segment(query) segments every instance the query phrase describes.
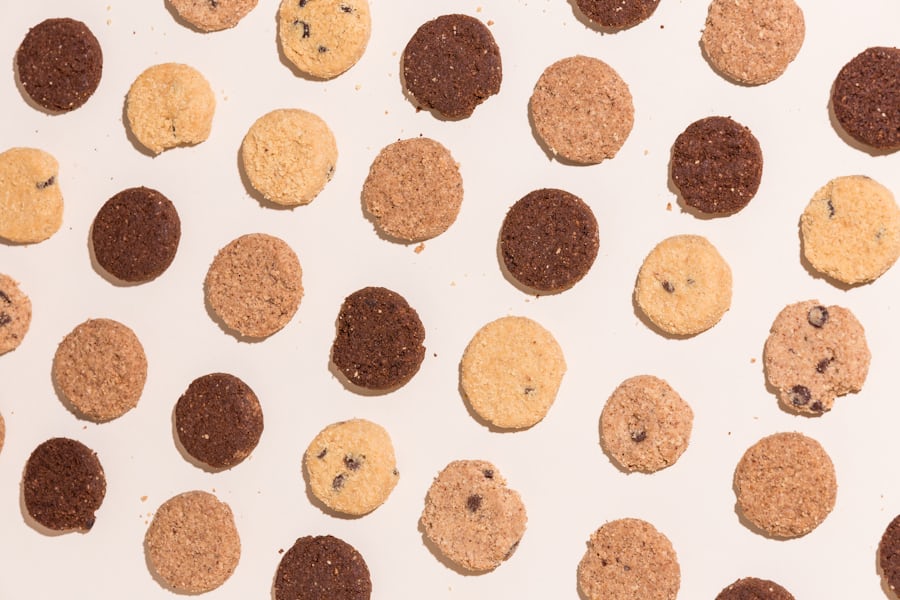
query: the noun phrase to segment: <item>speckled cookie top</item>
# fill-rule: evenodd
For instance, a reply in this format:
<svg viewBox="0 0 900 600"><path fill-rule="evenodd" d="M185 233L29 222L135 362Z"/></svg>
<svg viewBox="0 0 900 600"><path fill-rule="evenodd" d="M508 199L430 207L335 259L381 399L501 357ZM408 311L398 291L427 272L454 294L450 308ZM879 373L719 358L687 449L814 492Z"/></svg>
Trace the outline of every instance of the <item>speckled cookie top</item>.
<svg viewBox="0 0 900 600"><path fill-rule="evenodd" d="M59 178L59 163L53 155L39 148L15 147L0 153L0 237L14 243L37 243L49 238L59 230L62 224L64 203Z"/></svg>
<svg viewBox="0 0 900 600"><path fill-rule="evenodd" d="M648 19L657 8L660 0L576 0L576 4L583 14L591 20L606 28L617 30L630 28Z"/></svg>
<svg viewBox="0 0 900 600"><path fill-rule="evenodd" d="M30 298L23 292L18 283L8 275L0 273L0 356L16 349L23 341L30 327L32 315L32 307Z"/></svg>
<svg viewBox="0 0 900 600"><path fill-rule="evenodd" d="M192 26L203 32L209 32L218 31L234 27L257 6L258 0L167 0L168 4L176 11L179 17Z"/></svg>
<svg viewBox="0 0 900 600"><path fill-rule="evenodd" d="M835 79L831 94L832 107L838 123L852 138L865 145L879 150L894 151L900 148L900 48L894 47L876 46L865 49L842 67Z"/></svg>
<svg viewBox="0 0 900 600"><path fill-rule="evenodd" d="M274 600L370 600L373 586L369 569L362 555L353 546L341 539L331 535L299 537L280 560L274 580L273 591Z"/></svg>
<svg viewBox="0 0 900 600"><path fill-rule="evenodd" d="M892 519L885 529L880 539L878 547L878 562L884 582L895 594L900 588L900 514Z"/></svg>
<svg viewBox="0 0 900 600"><path fill-rule="evenodd" d="M795 600L794 596L779 584L769 580L753 577L746 577L737 580L725 588L716 596L715 600Z"/></svg>

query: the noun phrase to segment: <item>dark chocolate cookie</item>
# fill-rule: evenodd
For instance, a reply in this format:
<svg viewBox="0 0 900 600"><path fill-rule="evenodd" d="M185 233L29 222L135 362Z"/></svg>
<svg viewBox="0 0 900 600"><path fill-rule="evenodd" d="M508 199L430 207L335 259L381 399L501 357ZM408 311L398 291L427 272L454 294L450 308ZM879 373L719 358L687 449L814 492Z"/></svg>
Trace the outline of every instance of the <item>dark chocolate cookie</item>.
<svg viewBox="0 0 900 600"><path fill-rule="evenodd" d="M337 333L331 350L332 362L355 385L372 390L387 391L407 383L417 372L424 358L424 345L425 331L417 313L400 294L382 287L367 287L353 293L344 300L338 316Z"/></svg>
<svg viewBox="0 0 900 600"><path fill-rule="evenodd" d="M372 587L370 573L364 558L354 547L340 539L330 535L308 536L297 539L293 546L284 554L277 569L274 584L274 600L367 600L371 597Z"/></svg>
<svg viewBox="0 0 900 600"><path fill-rule="evenodd" d="M795 600L793 595L780 585L772 581L751 577L745 577L737 580L725 588L716 596L715 600Z"/></svg>
<svg viewBox="0 0 900 600"><path fill-rule="evenodd" d="M30 455L23 474L23 491L25 507L29 514L40 524L50 529L59 531L74 530L89 531L95 522L95 512L102 504L106 490L106 481L104 471L95 452L80 442L71 439L59 437L50 439L40 444Z"/></svg>
<svg viewBox="0 0 900 600"><path fill-rule="evenodd" d="M704 213L721 215L734 213L745 207L757 192L762 177L763 157L759 142L749 129L728 117L714 116L699 120L691 124L678 136L673 146L671 160L671 177L686 204Z"/></svg>
<svg viewBox="0 0 900 600"><path fill-rule="evenodd" d="M257 397L251 388L238 377L224 373L211 373L195 379L177 401L175 409L175 427L179 440L187 453L196 459L216 469L229 468L243 461L255 449L263 430L263 414Z"/></svg>
<svg viewBox="0 0 900 600"><path fill-rule="evenodd" d="M103 57L99 42L87 26L82 22L69 18L51 18L43 21L30 29L17 50L16 59L19 80L24 90L32 100L47 110L58 112L67 112L82 106L97 89L102 75Z"/></svg>
<svg viewBox="0 0 900 600"><path fill-rule="evenodd" d="M882 150L900 150L900 48L890 47L870 47L849 61L839 72L833 84L831 97L834 114L841 127L852 137L863 144Z"/></svg>
<svg viewBox="0 0 900 600"><path fill-rule="evenodd" d="M406 89L416 102L451 119L460 119L470 116L478 105L499 92L502 79L502 68L500 52L495 40L486 25L474 17L462 14L448 14L436 18L421 25L406 45L402 57L402 69Z"/></svg>
<svg viewBox="0 0 900 600"><path fill-rule="evenodd" d="M180 219L172 202L158 191L145 187L124 189L112 197L103 205L95 217L92 228L91 237L95 257L102 268L120 280L135 283L149 281L161 275L173 261L180 241L181 233Z"/></svg>
<svg viewBox="0 0 900 600"><path fill-rule="evenodd" d="M521 284L542 292L560 292L571 287L585 276L595 261L599 247L598 223L590 207L577 196L559 189L540 189L531 192L516 202L509 210L502 225L500 235L500 252L504 263L510 274Z"/></svg>
<svg viewBox="0 0 900 600"><path fill-rule="evenodd" d="M624 29L632 27L642 22L650 17L657 7L659 0L576 0L577 6L588 19L599 24L604 27L614 29Z"/></svg>
<svg viewBox="0 0 900 600"><path fill-rule="evenodd" d="M882 571L882 576L890 589L896 592L900 589L900 515L898 515L887 526L881 538L878 548L878 557L879 565Z"/></svg>

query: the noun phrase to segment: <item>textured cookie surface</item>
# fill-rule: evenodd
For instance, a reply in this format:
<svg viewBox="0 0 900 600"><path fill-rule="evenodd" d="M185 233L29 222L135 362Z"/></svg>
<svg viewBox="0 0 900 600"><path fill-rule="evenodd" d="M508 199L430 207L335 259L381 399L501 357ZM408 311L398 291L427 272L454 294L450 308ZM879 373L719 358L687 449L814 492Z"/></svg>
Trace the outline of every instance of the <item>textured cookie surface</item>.
<svg viewBox="0 0 900 600"><path fill-rule="evenodd" d="M882 576L885 582L895 593L900 587L900 514L892 519L883 533L878 545L878 560Z"/></svg>
<svg viewBox="0 0 900 600"><path fill-rule="evenodd" d="M168 0L168 2L181 18L197 29L205 32L218 31L234 27L252 10L256 7L258 0Z"/></svg>
<svg viewBox="0 0 900 600"><path fill-rule="evenodd" d="M593 164L614 157L624 144L632 129L634 120L633 100L628 86L613 68L599 59L580 55L562 59L546 68L538 79L529 102L529 111L536 132L551 154L576 163Z"/></svg>
<svg viewBox="0 0 900 600"><path fill-rule="evenodd" d="M463 198L463 182L458 165L446 147L431 138L419 137L397 141L382 149L373 162L363 186L362 197L366 210L374 217L377 227L387 235L409 242L430 239L446 231L456 220Z"/></svg>
<svg viewBox="0 0 900 600"><path fill-rule="evenodd" d="M0 451L2 451L3 445L5 441L5 422L2 413L0 413Z"/></svg>
<svg viewBox="0 0 900 600"><path fill-rule="evenodd" d="M63 215L63 198L58 179L58 161L47 152L33 148L12 148L0 154L0 237L14 243L34 243L43 241L53 235L61 227Z"/></svg>
<svg viewBox="0 0 900 600"><path fill-rule="evenodd" d="M807 534L821 524L834 507L837 491L836 475L831 459L819 442L800 433L784 432L770 435L758 441L745 452L735 469L734 484L739 511L747 520L767 535L777 538L793 538Z"/></svg>
<svg viewBox="0 0 900 600"><path fill-rule="evenodd" d="M705 27L701 36L701 44L712 66L726 77L743 84L754 85L764 84L777 78L784 73L799 52L805 38L805 22L802 10L793 0L712 0L709 6Z"/></svg>
<svg viewBox="0 0 900 600"><path fill-rule="evenodd" d="M446 14L438 17L421 25L407 43L402 56L402 70L405 88L417 103L448 118L457 119L469 117L477 106L492 96L499 93L502 81L502 62L499 48L488 27L476 18L463 14Z"/></svg>
<svg viewBox="0 0 900 600"><path fill-rule="evenodd" d="M304 73L313 77L325 79L334 78L355 65L364 54L371 32L371 16L367 0L282 0L278 15L280 46L286 58Z"/></svg>
<svg viewBox="0 0 900 600"><path fill-rule="evenodd" d="M859 142L877 149L892 151L900 149L900 47L870 47L852 59L839 71L832 88L831 97L834 114L842 128Z"/></svg>
<svg viewBox="0 0 900 600"><path fill-rule="evenodd" d="M538 323L526 317L509 316L500 318L485 325L475 334L465 349L460 366L460 381L462 390L471 407L481 418L498 427L518 429L530 427L542 420L554 402L566 370L566 362L561 348L551 333Z"/></svg>
<svg viewBox="0 0 900 600"><path fill-rule="evenodd" d="M364 419L354 419L329 425L312 440L305 453L304 462L313 495L329 508L338 512L356 516L367 514L385 502L399 480L399 476L393 447L389 434L382 426Z"/></svg>
<svg viewBox="0 0 900 600"><path fill-rule="evenodd" d="M625 518L608 522L591 534L585 553L578 565L577 576L579 588L588 600L675 600L680 586L680 568L675 551L669 539L648 522L633 518Z"/></svg>
<svg viewBox="0 0 900 600"><path fill-rule="evenodd" d="M275 577L273 588L275 600L369 600L372 592L372 584L369 569L363 557L353 546L341 539L330 535L300 537L280 560Z"/></svg>
<svg viewBox="0 0 900 600"><path fill-rule="evenodd" d="M795 600L794 596L783 587L773 581L752 577L745 577L737 580L725 588L716 596L715 600Z"/></svg>
<svg viewBox="0 0 900 600"><path fill-rule="evenodd" d="M819 415L831 409L837 396L860 391L867 377L871 356L863 327L849 309L834 305L826 306L813 299L788 305L776 316L764 347L764 365L767 381L775 390L783 406L789 410L810 415Z"/></svg>
<svg viewBox="0 0 900 600"><path fill-rule="evenodd" d="M252 186L267 200L283 206L293 206L309 204L324 188L334 174L338 153L334 135L326 123L317 115L301 109L277 109L266 114L255 121L244 138L241 147L241 161L246 174Z"/></svg>
<svg viewBox="0 0 900 600"><path fill-rule="evenodd" d="M576 0L577 6L586 17L604 27L618 30L632 27L646 20L652 15L659 3L659 0Z"/></svg>
<svg viewBox="0 0 900 600"><path fill-rule="evenodd" d="M586 275L595 261L599 248L599 228L595 217L589 205L575 195L563 190L546 188L530 192L518 201L508 210L501 227L499 244L501 257L507 270L513 278L523 285L541 292L555 293L571 288Z"/></svg>
<svg viewBox="0 0 900 600"><path fill-rule="evenodd" d="M511 556L525 533L527 518L525 507L518 492L511 489L494 465L485 460L460 460L449 463L436 477L428 490L421 521L426 536L446 558L463 569L476 572L484 572L494 569Z"/></svg>
<svg viewBox="0 0 900 600"><path fill-rule="evenodd" d="M54 383L64 397L79 415L92 421L103 422L119 417L136 406L141 396L147 376L147 359L140 341L132 330L119 322L109 319L89 319L76 327L61 341L55 353L52 369Z"/></svg>
<svg viewBox="0 0 900 600"><path fill-rule="evenodd" d="M32 307L30 299L21 289L16 281L7 275L0 273L0 356L16 349L22 342L30 327L32 312Z"/></svg>

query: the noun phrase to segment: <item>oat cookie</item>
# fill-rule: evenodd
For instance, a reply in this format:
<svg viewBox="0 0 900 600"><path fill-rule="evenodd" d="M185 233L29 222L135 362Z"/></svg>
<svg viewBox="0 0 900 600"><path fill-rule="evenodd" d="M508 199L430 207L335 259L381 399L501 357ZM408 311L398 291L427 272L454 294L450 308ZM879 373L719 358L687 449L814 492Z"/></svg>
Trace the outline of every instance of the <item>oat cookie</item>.
<svg viewBox="0 0 900 600"><path fill-rule="evenodd" d="M878 549L878 563L881 570L881 575L888 587L896 593L900 588L900 515L898 515L888 524L879 542Z"/></svg>
<svg viewBox="0 0 900 600"><path fill-rule="evenodd" d="M716 596L715 600L795 600L794 596L780 585L772 581L753 577L746 577L737 580L725 588Z"/></svg>
<svg viewBox="0 0 900 600"><path fill-rule="evenodd" d="M775 318L764 347L764 368L767 381L775 390L783 406L792 411L809 415L819 415L831 409L837 396L860 391L867 377L871 356L866 340L864 328L849 309L835 305L825 306L817 300L808 300L786 306Z"/></svg>
<svg viewBox="0 0 900 600"><path fill-rule="evenodd" d="M531 427L543 419L555 400L566 369L566 362L561 348L551 333L535 321L526 317L507 316L488 323L475 334L465 349L460 366L460 382L463 393L473 411L486 421L500 428L521 429Z"/></svg>
<svg viewBox="0 0 900 600"><path fill-rule="evenodd" d="M648 522L633 518L624 518L608 522L591 534L585 553L578 566L577 577L579 588L588 600L675 600L680 586L680 568L676 553L669 539Z"/></svg>
<svg viewBox="0 0 900 600"><path fill-rule="evenodd" d="M167 0L168 4L175 10L182 19L200 31L207 32L218 31L234 27L251 11L256 7L258 0Z"/></svg>
<svg viewBox="0 0 900 600"><path fill-rule="evenodd" d="M577 6L587 18L605 28L620 30L632 27L648 19L653 13L659 4L659 0L576 0Z"/></svg>
<svg viewBox="0 0 900 600"><path fill-rule="evenodd" d="M372 592L372 584L369 569L363 557L353 546L341 539L330 535L299 537L280 560L273 586L274 600L369 600Z"/></svg>
<svg viewBox="0 0 900 600"><path fill-rule="evenodd" d="M371 16L368 0L282 0L278 14L278 28L280 47L286 58L305 74L322 79L331 79L345 72L358 62L364 53L371 34Z"/></svg>
<svg viewBox="0 0 900 600"><path fill-rule="evenodd" d="M507 487L506 481L494 465L485 460L457 460L446 466L436 477L428 490L421 519L425 535L447 559L465 570L476 572L486 572L494 569L511 556L525 533L527 518L525 507L518 492Z"/></svg>
<svg viewBox="0 0 900 600"><path fill-rule="evenodd" d="M32 308L30 299L20 288L17 282L7 275L0 273L0 356L16 349L22 342L29 329L32 316Z"/></svg>
<svg viewBox="0 0 900 600"><path fill-rule="evenodd" d="M893 151L900 149L900 47L870 47L859 54L842 67L835 79L831 93L832 108L839 125L856 141L878 150Z"/></svg>
<svg viewBox="0 0 900 600"><path fill-rule="evenodd" d="M58 162L52 155L38 148L10 148L0 154L0 237L14 243L36 243L48 239L61 227L63 215L63 198L58 179Z"/></svg>

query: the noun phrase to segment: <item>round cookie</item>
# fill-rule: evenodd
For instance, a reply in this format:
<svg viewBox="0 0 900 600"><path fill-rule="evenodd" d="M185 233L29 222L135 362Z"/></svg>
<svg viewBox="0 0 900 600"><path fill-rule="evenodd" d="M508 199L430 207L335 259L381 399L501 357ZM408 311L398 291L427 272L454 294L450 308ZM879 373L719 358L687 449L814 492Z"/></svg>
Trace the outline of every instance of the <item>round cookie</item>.
<svg viewBox="0 0 900 600"><path fill-rule="evenodd" d="M15 349L22 343L29 329L32 315L32 307L30 299L20 288L17 282L7 275L0 273L0 356Z"/></svg>
<svg viewBox="0 0 900 600"><path fill-rule="evenodd" d="M63 197L58 181L58 161L47 152L33 148L12 148L0 153L0 237L14 243L36 243L46 240L61 227L63 215Z"/></svg>
<svg viewBox="0 0 900 600"><path fill-rule="evenodd" d="M666 381L652 375L640 375L624 380L614 391L605 404L600 417L601 444L613 459L626 471L654 472L674 464L686 449L689 443L693 422L693 410Z"/></svg>
<svg viewBox="0 0 900 600"><path fill-rule="evenodd" d="M590 20L605 28L620 30L632 27L648 19L657 8L660 0L575 0L579 10Z"/></svg>
<svg viewBox="0 0 900 600"><path fill-rule="evenodd" d="M178 400L174 409L176 434L183 448L193 458L215 469L224 469L232 467L243 461L257 445L264 427L263 413L257 396L249 386L236 376L225 373L212 373L194 379Z"/></svg>
<svg viewBox="0 0 900 600"><path fill-rule="evenodd" d="M599 250L599 233L597 221L589 205L575 195L563 190L546 188L532 191L517 201L507 212L500 230L499 249L503 262L510 275L522 285L541 292L556 293L569 289L584 277L593 265Z"/></svg>
<svg viewBox="0 0 900 600"><path fill-rule="evenodd" d="M900 149L900 47L870 47L852 59L838 72L831 91L831 101L834 114L842 129L858 142L879 150L894 151Z"/></svg>
<svg viewBox="0 0 900 600"><path fill-rule="evenodd" d="M624 144L632 129L634 121L633 101L628 85L612 67L597 58L578 55L557 61L545 69L537 81L529 102L529 112L535 131L552 155L578 164L594 164L615 156Z"/></svg>
<svg viewBox="0 0 900 600"><path fill-rule="evenodd" d="M92 247L96 260L104 270L120 280L133 283L150 281L163 273L173 261L181 238L180 218L174 205L166 196L156 190L145 187L124 189L111 197L100 209L94 219L91 230Z"/></svg>
<svg viewBox="0 0 900 600"><path fill-rule="evenodd" d="M166 500L156 511L144 537L144 547L148 565L159 579L178 593L198 594L210 591L220 586L231 576L238 564L241 552L241 542L230 507L212 494L204 491L188 491Z"/></svg>
<svg viewBox="0 0 900 600"><path fill-rule="evenodd" d="M206 140L210 135L216 102L211 86L199 71L188 65L176 63L164 63L149 67L139 75L131 85L126 98L125 112L130 130L139 143L155 155L174 147L198 144Z"/></svg>
<svg viewBox="0 0 900 600"><path fill-rule="evenodd" d="M368 0L282 0L278 13L278 35L281 49L285 57L303 73L316 78L331 79L346 71L356 64L364 54L371 32L371 18Z"/></svg>
<svg viewBox="0 0 900 600"><path fill-rule="evenodd" d="M881 570L881 575L884 581L890 589L896 593L900 588L900 514L889 523L880 539L878 547L878 564Z"/></svg>
<svg viewBox="0 0 900 600"><path fill-rule="evenodd" d="M492 463L482 460L457 460L446 466L433 481L427 493L421 522L425 535L449 561L466 570L474 572L486 572L494 569L511 556L525 533L527 518L525 507L518 492L507 487L507 482Z"/></svg>
<svg viewBox="0 0 900 600"><path fill-rule="evenodd" d="M648 522L633 518L624 518L607 522L591 534L585 552L577 568L577 579L579 588L587 600L675 600L680 586L680 568L676 553L669 539Z"/></svg>
<svg viewBox="0 0 900 600"><path fill-rule="evenodd" d="M16 65L18 77L24 91L33 101L48 111L57 112L67 112L79 108L93 95L99 85L102 76L103 56L99 42L85 23L71 18L50 18L30 28L16 52Z"/></svg>
<svg viewBox="0 0 900 600"><path fill-rule="evenodd" d="M106 491L106 481L103 468L95 452L80 442L67 438L59 437L46 440L33 450L26 463L23 475L23 497L26 511L35 521L46 528L57 531L89 531L95 523L95 514L102 504Z"/></svg>
<svg viewBox="0 0 900 600"><path fill-rule="evenodd" d="M730 307L732 292L732 276L730 268L713 245L704 237L696 235L678 235L663 240L646 257L639 271L635 288L635 300L639 308L654 325L667 334L686 336L698 334L715 325Z"/></svg>
<svg viewBox="0 0 900 600"><path fill-rule="evenodd" d="M701 35L701 45L711 65L724 76L739 83L750 85L758 85L770 82L782 75L799 52L805 37L805 22L803 12L794 0L712 0L709 6L705 27Z"/></svg>
<svg viewBox="0 0 900 600"><path fill-rule="evenodd" d="M497 428L522 429L533 426L544 418L555 400L566 369L566 362L561 348L551 333L535 321L525 317L508 316L500 318L485 325L474 335L464 351L460 365L460 386L465 397L474 412Z"/></svg>
<svg viewBox="0 0 900 600"><path fill-rule="evenodd" d="M417 373L424 358L425 329L417 313L400 294L383 287L365 287L345 298L338 315L336 336L331 349L332 362L352 384L373 391L389 391L404 385Z"/></svg>
<svg viewBox="0 0 900 600"><path fill-rule="evenodd" d="M147 376L147 359L140 341L132 330L119 322L109 319L89 319L79 325L63 338L55 353L52 368L53 382L59 392L79 416L95 422L105 422L121 416L136 406L141 396Z"/></svg>
<svg viewBox="0 0 900 600"><path fill-rule="evenodd" d="M698 120L687 127L676 139L672 149L671 162L671 177L686 205L707 214L724 215L734 213L745 207L756 194L762 177L763 157L759 142L749 129L728 117L714 116Z"/></svg>
<svg viewBox="0 0 900 600"><path fill-rule="evenodd" d="M476 107L492 96L499 93L502 81L502 62L499 48L488 27L476 18L463 14L445 14L421 25L409 40L402 53L402 72L405 89L415 102L449 119L462 119L471 116Z"/></svg>
<svg viewBox="0 0 900 600"><path fill-rule="evenodd" d="M864 328L849 309L834 305L824 306L817 300L808 300L789 305L782 309L776 317L764 346L764 368L767 381L775 391L783 406L789 410L808 415L820 415L831 409L837 396L860 391L867 377L871 356L866 340Z"/></svg>
<svg viewBox="0 0 900 600"><path fill-rule="evenodd" d="M715 600L795 600L793 595L780 585L772 581L753 577L745 577L737 580L725 588L716 596Z"/></svg>
<svg viewBox="0 0 900 600"><path fill-rule="evenodd" d="M282 557L277 569L273 586L273 600L369 600L372 592L372 584L369 569L362 555L351 545L339 538L329 535L300 537Z"/></svg>
<svg viewBox="0 0 900 600"><path fill-rule="evenodd" d="M777 538L794 538L807 534L824 521L835 505L837 490L837 482L833 463L824 449L816 440L797 432L781 432L762 438L745 452L735 469L734 484L738 507L742 516L766 535Z"/></svg>
<svg viewBox="0 0 900 600"><path fill-rule="evenodd" d="M456 220L463 198L463 183L458 165L446 147L431 138L419 137L396 141L383 148L372 163L362 189L362 198L365 208L374 218L376 226L387 235L408 242L420 241L432 238L446 231Z"/></svg>
<svg viewBox="0 0 900 600"><path fill-rule="evenodd" d="M246 15L256 7L258 0L167 0L168 4L176 11L179 17L198 30L205 32L219 31L235 27Z"/></svg>
<svg viewBox="0 0 900 600"><path fill-rule="evenodd" d="M334 175L338 155L337 146L333 133L325 122L315 114L299 109L279 109L270 112L257 119L245 135L240 150L241 162L252 187L267 200L283 206L308 205L324 188Z"/></svg>
<svg viewBox="0 0 900 600"><path fill-rule="evenodd" d="M265 338L282 329L295 315L303 295L302 268L296 255L287 243L277 237L262 233L253 233L240 236L218 251L206 275L205 286L207 302L217 317L221 319L225 326L240 335L252 338Z"/></svg>
<svg viewBox="0 0 900 600"><path fill-rule="evenodd" d="M328 425L312 441L305 452L304 464L309 480L309 486L313 495L330 509L347 515L360 516L369 513L385 502L397 483L399 478L393 446L388 432L381 426L365 419L354 419Z"/></svg>

